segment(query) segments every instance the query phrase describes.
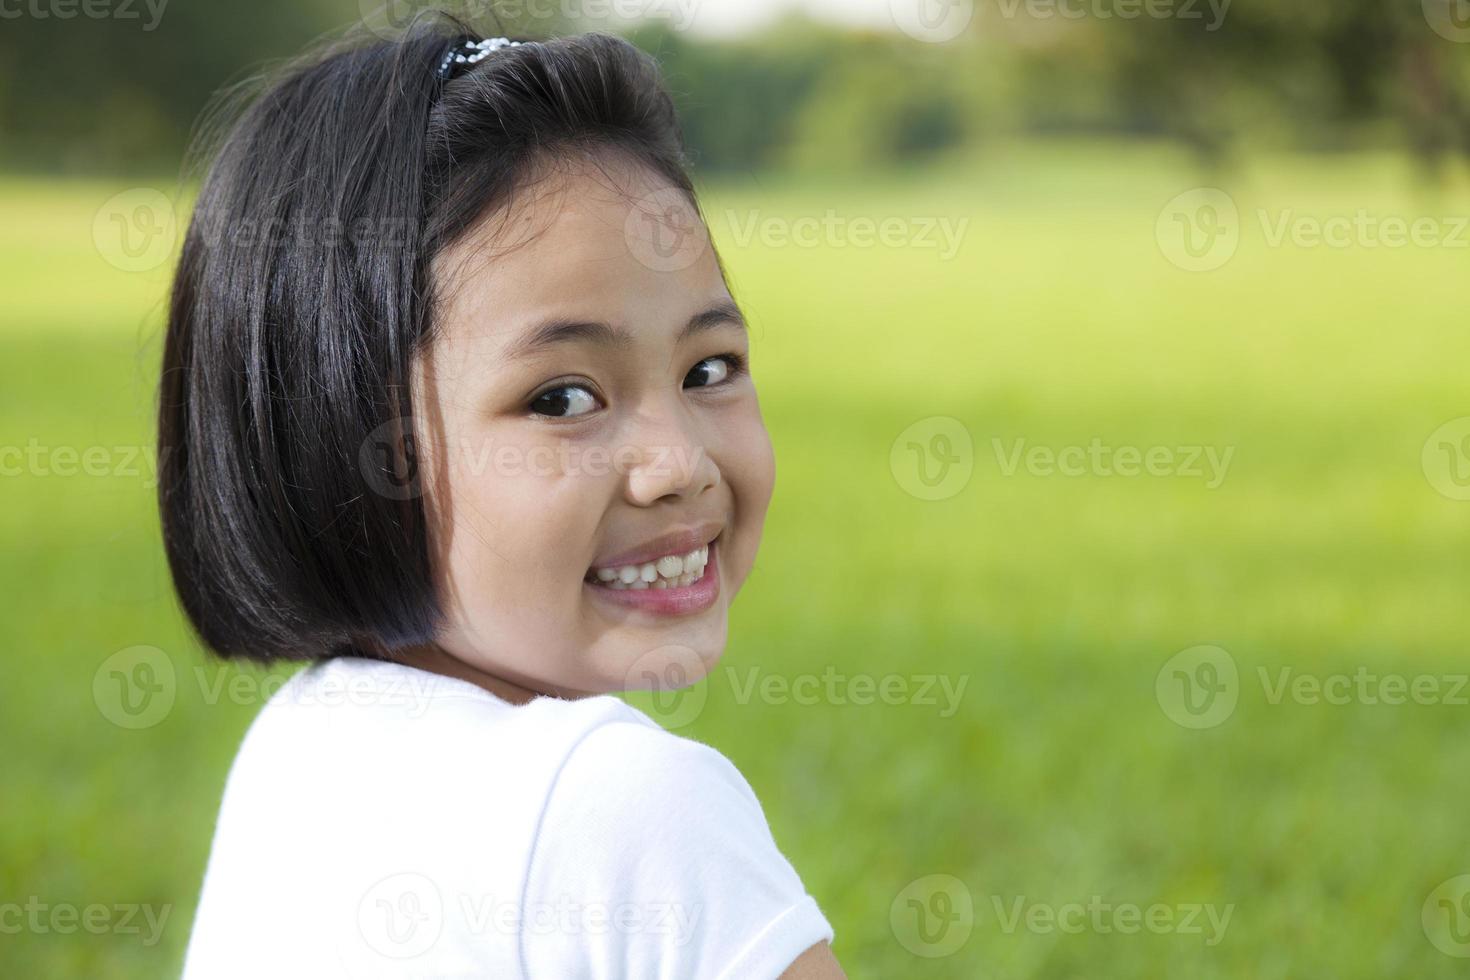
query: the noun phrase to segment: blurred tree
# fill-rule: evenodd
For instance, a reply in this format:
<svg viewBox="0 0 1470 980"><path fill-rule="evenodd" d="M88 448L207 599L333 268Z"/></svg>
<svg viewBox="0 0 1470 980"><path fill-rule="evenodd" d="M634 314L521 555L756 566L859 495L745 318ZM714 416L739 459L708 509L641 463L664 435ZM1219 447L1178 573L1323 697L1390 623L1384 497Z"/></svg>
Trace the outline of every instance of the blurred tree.
<svg viewBox="0 0 1470 980"><path fill-rule="evenodd" d="M663 67L668 86L681 112L684 131L699 166L711 170L755 170L775 164L794 137L793 128L797 107L809 102L831 59L839 54L831 35L803 21L791 20L759 37L723 43L695 43L664 25L655 23L630 33L632 41L657 56Z"/></svg>
<svg viewBox="0 0 1470 980"><path fill-rule="evenodd" d="M431 5L400 0L252 0L251 4L215 0L96 0L89 6L109 16L83 16L80 0L9 0L0 25L0 163L11 168L98 172L176 169L192 126L218 89L294 55L313 42L350 30L386 32L406 24L422 9L441 9L476 24L520 34L514 11L541 11L519 3L498 14L492 0L449 0ZM537 16L536 31L556 30L558 22Z"/></svg>
<svg viewBox="0 0 1470 980"><path fill-rule="evenodd" d="M896 32L851 32L789 18L755 37L721 42L697 41L657 20L630 32L634 40L662 60L698 162L705 171L775 167L866 168L907 163L1002 132L1145 134L1179 139L1219 165L1244 141L1324 150L1390 144L1409 147L1428 163L1470 153L1470 42L1470 25L1453 18L1465 0L1420 0L1400 5L1371 0L1238 0L1225 6L1191 1L1196 18L1138 16L1138 0L1064 0L1071 16L1059 16L1056 0L1001 0L981 6L970 32L948 44L922 44ZM216 89L357 20L385 29L406 22L421 5L408 0L257 0L249 5L211 0L92 0L109 17L82 17L79 0L27 0L4 7L0 37L0 166L81 172L175 168L192 125ZM543 15L558 8L509 0L449 0L444 6L489 29L538 37L567 26Z"/></svg>
<svg viewBox="0 0 1470 980"><path fill-rule="evenodd" d="M960 143L966 131L967 105L953 87L958 78L953 65L931 59L889 35L860 36L839 47L810 96L793 114L792 136L781 160L800 168L848 168L860 170L893 166L933 156Z"/></svg>

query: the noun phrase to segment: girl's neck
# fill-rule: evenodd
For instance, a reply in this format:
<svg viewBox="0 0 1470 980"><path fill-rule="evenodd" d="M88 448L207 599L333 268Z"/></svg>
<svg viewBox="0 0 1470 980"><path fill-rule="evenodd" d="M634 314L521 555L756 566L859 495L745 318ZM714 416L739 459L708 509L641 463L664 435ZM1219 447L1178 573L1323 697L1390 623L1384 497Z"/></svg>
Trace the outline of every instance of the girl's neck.
<svg viewBox="0 0 1470 980"><path fill-rule="evenodd" d="M547 693L555 693L537 691L481 670L446 652L434 643L394 650L391 660L434 673L469 682L512 704L521 705Z"/></svg>

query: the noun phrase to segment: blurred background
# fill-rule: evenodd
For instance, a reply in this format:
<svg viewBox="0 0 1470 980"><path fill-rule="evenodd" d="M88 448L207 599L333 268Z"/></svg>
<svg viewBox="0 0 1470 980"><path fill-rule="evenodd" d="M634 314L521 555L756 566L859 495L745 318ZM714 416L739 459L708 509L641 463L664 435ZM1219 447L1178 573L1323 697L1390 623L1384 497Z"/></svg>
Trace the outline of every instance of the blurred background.
<svg viewBox="0 0 1470 980"><path fill-rule="evenodd" d="M730 756L754 786L780 843L835 926L837 955L853 977L1456 977L1470 955L1470 684L1470 389L1465 287L1470 271L1470 5L1463 0L805 0L479 0L441 7L508 34L620 31L660 58L683 114L710 225L753 326L753 367L778 455L778 485L758 566L735 608L731 644L722 667L675 704L636 703ZM227 767L246 725L283 676L210 663L187 632L171 595L154 509L153 404L164 294L194 188L179 166L193 126L215 91L344 28L392 32L415 7L320 0L0 0L0 581L8 642L0 682L0 973L18 977L156 978L178 974Z"/></svg>

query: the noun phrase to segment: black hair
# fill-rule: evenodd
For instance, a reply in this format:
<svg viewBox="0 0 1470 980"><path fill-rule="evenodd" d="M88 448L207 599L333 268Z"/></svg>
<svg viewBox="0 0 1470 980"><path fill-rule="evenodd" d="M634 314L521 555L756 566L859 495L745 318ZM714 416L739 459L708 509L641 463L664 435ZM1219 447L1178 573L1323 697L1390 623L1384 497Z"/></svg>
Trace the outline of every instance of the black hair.
<svg viewBox="0 0 1470 980"><path fill-rule="evenodd" d="M622 154L695 199L676 116L653 59L618 37L593 33L505 47L446 81L437 72L448 48L474 33L450 17L419 18L400 38L341 42L290 65L263 86L213 149L172 286L159 395L159 500L164 544L178 599L203 644L218 655L263 661L390 655L392 650L432 641L441 612L431 573L428 517L413 484L411 360L432 337L434 296L429 263L488 211L502 207L539 162L574 155Z"/></svg>

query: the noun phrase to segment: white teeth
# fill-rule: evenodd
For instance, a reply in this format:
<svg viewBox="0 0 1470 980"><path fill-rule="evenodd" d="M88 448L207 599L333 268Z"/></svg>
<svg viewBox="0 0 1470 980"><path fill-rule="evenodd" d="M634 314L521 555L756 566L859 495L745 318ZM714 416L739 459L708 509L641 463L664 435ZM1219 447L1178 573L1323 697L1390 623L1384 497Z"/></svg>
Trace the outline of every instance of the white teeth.
<svg viewBox="0 0 1470 980"><path fill-rule="evenodd" d="M655 561L617 567L595 569L593 577L599 582L613 589L664 589L688 586L701 579L708 563L709 557L708 544L685 554L662 556Z"/></svg>

